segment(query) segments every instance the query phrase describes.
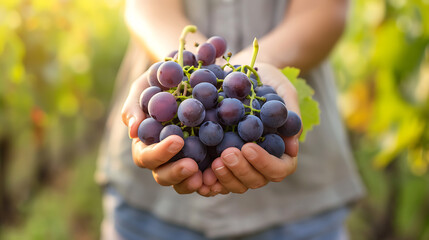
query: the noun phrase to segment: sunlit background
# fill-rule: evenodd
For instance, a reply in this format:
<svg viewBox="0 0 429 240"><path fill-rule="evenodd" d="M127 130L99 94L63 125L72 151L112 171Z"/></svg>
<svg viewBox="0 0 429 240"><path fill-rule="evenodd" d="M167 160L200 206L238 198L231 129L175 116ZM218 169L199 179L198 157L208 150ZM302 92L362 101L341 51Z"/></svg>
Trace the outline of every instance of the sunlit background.
<svg viewBox="0 0 429 240"><path fill-rule="evenodd" d="M89 0L2 0L0 4L0 239L98 239L102 215L100 190L93 179L99 145L111 100L115 77L129 38L123 19L123 0ZM339 104L349 131L358 167L368 189L368 196L356 206L348 222L352 240L407 239L425 240L429 238L429 0L361 0L352 2L349 25L346 32L331 57L337 76L338 87L340 91Z"/></svg>

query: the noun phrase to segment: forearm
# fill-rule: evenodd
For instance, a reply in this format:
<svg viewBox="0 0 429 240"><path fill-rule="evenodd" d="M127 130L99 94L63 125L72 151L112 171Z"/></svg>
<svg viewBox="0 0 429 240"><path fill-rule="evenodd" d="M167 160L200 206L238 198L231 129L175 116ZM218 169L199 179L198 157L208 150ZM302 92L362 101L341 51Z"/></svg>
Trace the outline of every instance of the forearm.
<svg viewBox="0 0 429 240"><path fill-rule="evenodd" d="M185 26L191 24L184 15L182 7L182 2L179 0L129 0L126 2L125 15L125 21L131 33L132 37L136 38L139 43L150 55L153 61L157 61L161 60L170 52L175 49L178 49L179 44L178 40L182 30ZM187 49L193 49L194 42L205 42L207 38L199 32L187 35Z"/></svg>
<svg viewBox="0 0 429 240"><path fill-rule="evenodd" d="M269 63L279 68L287 66L293 66L299 68L304 72L309 70L318 64L326 58L342 34L346 20L347 4L347 0L327 0L323 1L301 0L295 0L291 4L287 15L280 25L258 41L260 46L257 61ZM251 58L252 51L252 47L250 46L239 53L233 58L239 62Z"/></svg>

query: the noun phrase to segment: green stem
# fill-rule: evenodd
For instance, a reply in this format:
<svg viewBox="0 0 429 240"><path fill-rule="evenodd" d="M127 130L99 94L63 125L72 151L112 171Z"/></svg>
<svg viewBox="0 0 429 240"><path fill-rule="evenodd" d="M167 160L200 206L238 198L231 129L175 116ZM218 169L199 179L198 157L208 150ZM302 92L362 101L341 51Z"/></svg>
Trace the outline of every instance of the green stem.
<svg viewBox="0 0 429 240"><path fill-rule="evenodd" d="M193 25L187 25L182 31L181 35L179 39L178 59L178 62L181 67L183 67L183 57L184 47L186 42L185 40L187 33L192 32L190 33L194 33L197 31L197 27Z"/></svg>

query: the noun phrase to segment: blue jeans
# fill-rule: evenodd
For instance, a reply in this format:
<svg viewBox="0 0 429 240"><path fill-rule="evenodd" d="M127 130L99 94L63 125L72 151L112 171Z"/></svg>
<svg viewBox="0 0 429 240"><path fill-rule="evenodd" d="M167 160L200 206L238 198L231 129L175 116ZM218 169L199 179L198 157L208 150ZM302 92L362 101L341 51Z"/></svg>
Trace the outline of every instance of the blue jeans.
<svg viewBox="0 0 429 240"><path fill-rule="evenodd" d="M133 207L127 204L114 188L108 186L105 190L103 201L105 216L102 224L101 235L101 239L134 240L206 240L211 238L205 237L202 233L177 225L162 221L148 212ZM259 232L253 233L249 235L223 238L216 238L216 240L297 240L346 240L348 239L344 225L344 222L350 210L346 207L342 207L337 209L322 213L311 218L278 226Z"/></svg>

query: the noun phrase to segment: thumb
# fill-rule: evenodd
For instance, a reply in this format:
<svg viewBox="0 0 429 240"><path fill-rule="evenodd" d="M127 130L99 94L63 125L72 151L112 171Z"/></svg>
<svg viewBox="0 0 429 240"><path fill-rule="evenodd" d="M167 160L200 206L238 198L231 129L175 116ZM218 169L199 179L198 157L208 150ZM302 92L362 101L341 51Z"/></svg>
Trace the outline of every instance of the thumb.
<svg viewBox="0 0 429 240"><path fill-rule="evenodd" d="M121 114L122 116L122 120L128 127L129 138L134 138L138 137L138 128L140 124L146 117L145 113L143 111L140 106L140 102L139 98L144 89L148 87L147 76L147 71L132 83L129 93L125 102L122 108Z"/></svg>

